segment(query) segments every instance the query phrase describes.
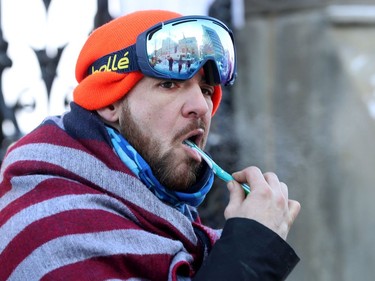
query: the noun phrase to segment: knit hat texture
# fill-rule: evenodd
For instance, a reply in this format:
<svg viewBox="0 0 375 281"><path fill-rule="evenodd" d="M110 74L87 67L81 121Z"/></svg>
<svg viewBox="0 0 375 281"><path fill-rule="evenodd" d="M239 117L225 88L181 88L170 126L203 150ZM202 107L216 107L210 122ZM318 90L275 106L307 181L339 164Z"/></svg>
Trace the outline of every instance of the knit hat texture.
<svg viewBox="0 0 375 281"><path fill-rule="evenodd" d="M119 100L131 90L144 76L140 71L135 71L128 73L119 73L107 71L102 72L98 72L88 75L88 70L91 64L101 57L111 53L130 46L136 43L137 36L144 31L160 22L175 18L181 17L183 15L174 12L162 10L144 10L131 13L127 15L119 17L103 25L92 32L82 48L77 61L75 74L78 84L74 90L73 99L77 104L89 110L96 110L109 105ZM213 101L213 114L215 113L221 100L222 92L220 85L216 85L214 90Z"/></svg>

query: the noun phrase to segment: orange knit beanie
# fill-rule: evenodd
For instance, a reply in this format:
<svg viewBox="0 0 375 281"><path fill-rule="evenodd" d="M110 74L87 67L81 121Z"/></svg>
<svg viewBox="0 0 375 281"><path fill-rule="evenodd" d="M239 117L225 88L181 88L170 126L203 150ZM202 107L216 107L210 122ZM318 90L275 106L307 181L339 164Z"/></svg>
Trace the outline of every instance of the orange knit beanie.
<svg viewBox="0 0 375 281"><path fill-rule="evenodd" d="M117 101L130 91L143 76L141 72L137 71L126 73L119 73L107 71L94 73L88 76L88 70L91 64L101 57L116 51L130 46L136 43L137 36L144 31L160 22L175 18L181 17L183 15L174 12L161 10L146 10L135 12L115 19L93 31L87 40L82 49L77 60L75 73L78 84L73 93L73 100L79 105L89 110L97 110L113 103ZM214 88L215 90L213 97L213 114L215 113L221 100L222 91L219 85Z"/></svg>

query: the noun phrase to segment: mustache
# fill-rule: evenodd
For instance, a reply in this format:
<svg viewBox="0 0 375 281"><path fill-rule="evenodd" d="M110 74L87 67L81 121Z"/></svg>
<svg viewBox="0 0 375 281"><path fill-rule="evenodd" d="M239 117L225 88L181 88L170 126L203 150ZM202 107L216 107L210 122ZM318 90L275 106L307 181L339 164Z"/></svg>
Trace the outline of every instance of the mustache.
<svg viewBox="0 0 375 281"><path fill-rule="evenodd" d="M192 120L186 127L182 129L176 134L174 139L177 141L178 140L189 133L194 130L201 129L204 131L206 131L206 123L200 119L196 120Z"/></svg>

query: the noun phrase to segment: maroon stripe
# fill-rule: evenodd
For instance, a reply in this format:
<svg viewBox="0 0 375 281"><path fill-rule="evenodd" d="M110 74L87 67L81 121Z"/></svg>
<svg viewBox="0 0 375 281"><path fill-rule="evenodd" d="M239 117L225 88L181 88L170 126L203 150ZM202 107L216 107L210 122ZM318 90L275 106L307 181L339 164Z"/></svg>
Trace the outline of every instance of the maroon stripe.
<svg viewBox="0 0 375 281"><path fill-rule="evenodd" d="M113 214L106 211L98 210L87 210L82 209L63 212L40 220L33 223L28 226L12 240L0 255L0 262L1 266L0 275L0 280L6 280L19 263L29 255L34 250L43 244L53 239L67 235L83 233L93 233L103 231L107 231L119 229L141 229L132 222L118 215Z"/></svg>
<svg viewBox="0 0 375 281"><path fill-rule="evenodd" d="M46 275L41 279L42 281L53 280L77 280L78 276L80 281L89 281L104 280L114 278L122 279L135 278L140 278L150 280L167 280L168 278L169 267L171 262L172 256L164 254L155 254L153 255L116 255L104 257L93 258L59 268Z"/></svg>
<svg viewBox="0 0 375 281"><path fill-rule="evenodd" d="M10 151L20 146L27 144L43 144L43 143L80 149L85 150L83 146L75 139L71 137L64 131L55 124L50 123L48 124L44 124L33 131L24 137L19 140L13 147L11 147Z"/></svg>
<svg viewBox="0 0 375 281"><path fill-rule="evenodd" d="M5 179L3 179L3 181L0 186L0 199L8 192L11 190L11 186L10 182Z"/></svg>
<svg viewBox="0 0 375 281"><path fill-rule="evenodd" d="M66 195L77 194L96 194L101 193L95 190L84 185L58 178L52 178L43 181L33 189L19 198L15 200L6 206L0 213L0 227L9 219L14 215L24 209L28 207L41 202L52 198Z"/></svg>
<svg viewBox="0 0 375 281"><path fill-rule="evenodd" d="M124 165L120 159L113 151L111 146L107 143L100 139L82 139L78 140L71 137L64 131L55 124L45 124L38 128L23 138L22 138L10 149L13 150L20 146L30 144L38 144L42 145L44 143L65 147L72 148L83 151L95 157L108 164L109 168L118 170L127 173L131 173L129 169Z"/></svg>

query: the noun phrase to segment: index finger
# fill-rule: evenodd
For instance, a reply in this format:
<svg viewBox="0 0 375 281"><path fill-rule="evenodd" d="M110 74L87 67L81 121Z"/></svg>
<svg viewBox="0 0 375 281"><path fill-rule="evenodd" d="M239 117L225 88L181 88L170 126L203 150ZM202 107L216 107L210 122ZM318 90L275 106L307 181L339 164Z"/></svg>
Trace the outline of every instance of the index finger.
<svg viewBox="0 0 375 281"><path fill-rule="evenodd" d="M238 172L233 173L232 175L235 180L241 183L248 183L250 186L252 192L257 186L264 185L268 185L261 171L258 167L252 166L244 169Z"/></svg>

